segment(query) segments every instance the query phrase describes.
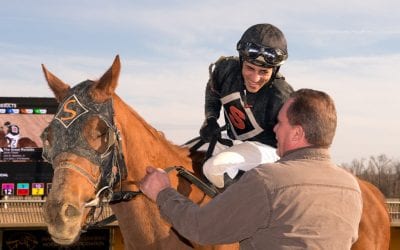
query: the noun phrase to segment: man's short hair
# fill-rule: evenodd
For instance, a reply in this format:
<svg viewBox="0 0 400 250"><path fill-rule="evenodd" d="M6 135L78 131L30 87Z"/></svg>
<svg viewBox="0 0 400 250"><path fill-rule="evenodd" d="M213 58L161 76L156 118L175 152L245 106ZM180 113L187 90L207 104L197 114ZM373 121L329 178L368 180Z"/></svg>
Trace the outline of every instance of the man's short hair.
<svg viewBox="0 0 400 250"><path fill-rule="evenodd" d="M292 125L299 125L303 127L307 141L314 146L328 148L332 143L335 134L337 123L337 115L335 105L333 99L327 94L321 91L309 89L300 89L292 93L290 97L293 101L287 111L288 122Z"/></svg>

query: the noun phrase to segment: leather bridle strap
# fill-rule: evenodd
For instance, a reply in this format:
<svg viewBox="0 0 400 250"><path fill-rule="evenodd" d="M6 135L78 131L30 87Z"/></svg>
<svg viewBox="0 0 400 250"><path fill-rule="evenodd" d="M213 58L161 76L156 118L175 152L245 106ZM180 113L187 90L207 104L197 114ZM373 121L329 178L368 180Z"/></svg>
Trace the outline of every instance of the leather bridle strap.
<svg viewBox="0 0 400 250"><path fill-rule="evenodd" d="M86 179L96 188L98 184L98 180L97 182L95 178L86 171L79 167L73 164L69 163L62 163L62 164L56 167L54 171L57 171L62 169L66 169L74 171L81 175Z"/></svg>
<svg viewBox="0 0 400 250"><path fill-rule="evenodd" d="M144 194L139 190L137 191L122 191L114 192L109 202L111 204L113 204L124 201L128 201L134 198L138 195ZM172 167L168 167L163 170L167 173L168 173L177 168L174 166Z"/></svg>

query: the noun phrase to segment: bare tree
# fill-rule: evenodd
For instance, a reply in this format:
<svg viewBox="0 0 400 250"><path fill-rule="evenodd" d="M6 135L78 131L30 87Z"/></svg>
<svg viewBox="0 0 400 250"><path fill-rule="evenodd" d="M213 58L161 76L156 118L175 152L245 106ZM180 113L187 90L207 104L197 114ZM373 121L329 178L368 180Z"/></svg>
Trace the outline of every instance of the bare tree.
<svg viewBox="0 0 400 250"><path fill-rule="evenodd" d="M388 198L400 198L400 162L389 159L386 155L382 154L378 156L370 156L369 160L361 159L359 160L355 159L349 164L341 164L341 166L360 178L370 182L379 188L384 195Z"/></svg>
<svg viewBox="0 0 400 250"><path fill-rule="evenodd" d="M376 157L372 156L371 156L369 161L369 165L376 169L378 177L377 180L377 184L378 188L382 190L382 175L384 175L386 170L388 166L391 161L392 160L388 159L386 155L383 154Z"/></svg>

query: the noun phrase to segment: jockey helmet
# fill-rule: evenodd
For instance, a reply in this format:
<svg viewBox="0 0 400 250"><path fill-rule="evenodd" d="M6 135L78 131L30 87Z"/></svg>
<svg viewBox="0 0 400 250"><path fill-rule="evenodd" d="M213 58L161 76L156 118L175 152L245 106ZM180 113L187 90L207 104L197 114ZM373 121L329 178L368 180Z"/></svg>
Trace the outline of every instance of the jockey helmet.
<svg viewBox="0 0 400 250"><path fill-rule="evenodd" d="M274 26L270 24L257 24L252 26L245 31L240 39L237 44L237 49L239 53L239 57L241 62L244 60L261 67L279 67L288 59L287 43L284 35L281 30Z"/></svg>

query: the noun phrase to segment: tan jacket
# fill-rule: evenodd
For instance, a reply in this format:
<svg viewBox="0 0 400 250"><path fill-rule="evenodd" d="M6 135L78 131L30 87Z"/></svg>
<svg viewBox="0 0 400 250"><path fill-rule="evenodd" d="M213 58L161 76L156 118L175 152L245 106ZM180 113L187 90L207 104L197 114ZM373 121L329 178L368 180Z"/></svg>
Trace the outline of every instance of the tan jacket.
<svg viewBox="0 0 400 250"><path fill-rule="evenodd" d="M240 242L241 249L330 249L334 250L349 249L358 237L358 228L362 211L362 200L359 186L355 178L349 173L333 164L326 149L305 148L288 153L276 163L262 165L245 173L240 180L231 186L223 193L219 195L206 205L200 207L170 188L164 190L157 196L157 203L164 218L170 222L177 231L190 240L203 244L212 244Z"/></svg>

